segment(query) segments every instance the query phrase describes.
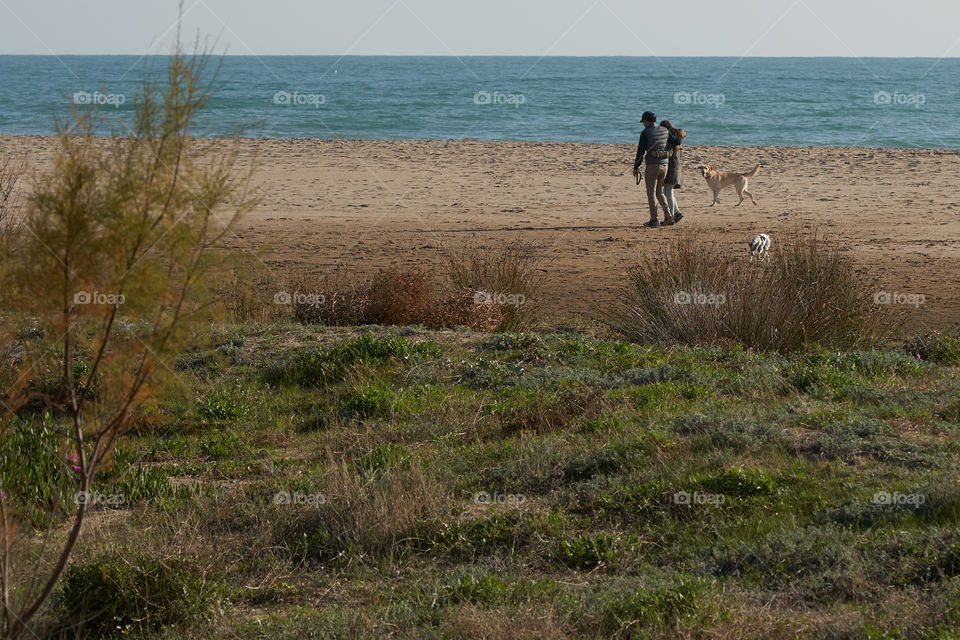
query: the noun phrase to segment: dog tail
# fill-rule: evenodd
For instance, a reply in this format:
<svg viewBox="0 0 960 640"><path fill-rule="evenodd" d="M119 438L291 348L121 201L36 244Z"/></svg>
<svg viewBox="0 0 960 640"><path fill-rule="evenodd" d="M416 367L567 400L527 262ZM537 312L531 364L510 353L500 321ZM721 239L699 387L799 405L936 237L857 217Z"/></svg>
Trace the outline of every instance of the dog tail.
<svg viewBox="0 0 960 640"><path fill-rule="evenodd" d="M757 175L762 165L762 163L758 163L754 168L753 170L749 172L744 174L744 177L751 178Z"/></svg>

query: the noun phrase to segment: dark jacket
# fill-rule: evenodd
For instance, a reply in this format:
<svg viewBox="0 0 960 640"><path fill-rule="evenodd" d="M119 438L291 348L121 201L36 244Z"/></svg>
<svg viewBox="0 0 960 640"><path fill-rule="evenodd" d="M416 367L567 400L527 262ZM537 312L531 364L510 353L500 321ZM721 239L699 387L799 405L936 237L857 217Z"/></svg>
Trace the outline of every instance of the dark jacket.
<svg viewBox="0 0 960 640"><path fill-rule="evenodd" d="M672 184L676 188L681 187L681 147L683 138L679 137L669 132L667 147L670 153L667 176L664 181L665 184Z"/></svg>
<svg viewBox="0 0 960 640"><path fill-rule="evenodd" d="M642 163L664 165L668 165L669 161L667 155L667 145L669 132L666 128L655 125L647 125L640 136L637 153L634 166L634 170L638 169Z"/></svg>

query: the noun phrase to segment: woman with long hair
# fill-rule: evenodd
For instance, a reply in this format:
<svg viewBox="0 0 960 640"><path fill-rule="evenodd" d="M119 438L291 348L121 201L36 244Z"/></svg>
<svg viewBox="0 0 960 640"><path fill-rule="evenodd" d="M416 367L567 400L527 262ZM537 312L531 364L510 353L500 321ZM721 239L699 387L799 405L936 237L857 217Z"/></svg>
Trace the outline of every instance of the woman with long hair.
<svg viewBox="0 0 960 640"><path fill-rule="evenodd" d="M667 120L661 120L660 126L667 129L669 133L667 148L670 155L667 175L664 181L664 194L669 210L669 215L674 223L679 222L683 215L680 211L677 204L674 190L681 188L681 145L687 133L682 129L677 129Z"/></svg>

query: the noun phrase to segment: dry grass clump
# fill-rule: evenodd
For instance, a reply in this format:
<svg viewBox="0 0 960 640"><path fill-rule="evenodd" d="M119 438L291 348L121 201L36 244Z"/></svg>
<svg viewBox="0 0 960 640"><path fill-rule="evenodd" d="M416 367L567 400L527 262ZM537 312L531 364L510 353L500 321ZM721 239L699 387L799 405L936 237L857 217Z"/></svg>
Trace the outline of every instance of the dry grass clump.
<svg viewBox="0 0 960 640"><path fill-rule="evenodd" d="M448 265L450 281L455 290L481 292L494 300L501 308L503 316L497 329L504 331L519 330L530 326L536 314L538 295L541 282L539 267L542 257L542 247L535 242L516 240L493 250L472 246L451 254L448 259Z"/></svg>
<svg viewBox="0 0 960 640"><path fill-rule="evenodd" d="M578 633L559 611L555 611L552 606L524 607L507 615L500 609L487 609L471 604L464 604L452 608L446 613L443 623L443 628L446 635L453 640L467 640L481 638L488 640L536 640L544 638L561 639L579 637Z"/></svg>
<svg viewBox="0 0 960 640"><path fill-rule="evenodd" d="M419 324L429 328L451 328L462 326L478 331L522 330L531 326L536 316L539 285L538 266L540 258L537 245L516 241L494 251L479 247L469 247L449 257L446 283L438 282L422 269L401 269L395 264L382 268L369 278L363 279L340 272L319 276L300 274L282 280L257 265L248 265L220 286L219 293L229 312L240 322L269 322L291 316L299 322L335 326Z"/></svg>
<svg viewBox="0 0 960 640"><path fill-rule="evenodd" d="M438 479L415 463L406 468L396 468L365 472L348 465L334 462L327 470L327 488L330 502L324 516L328 524L364 549L390 555L394 545L411 531L421 520L441 517L450 507L449 491Z"/></svg>
<svg viewBox="0 0 960 640"><path fill-rule="evenodd" d="M393 268L380 270L367 284L364 317L365 323L374 324L395 324L399 325L418 324L432 325L430 321L438 305L438 296L434 286L423 272L416 270L403 270Z"/></svg>
<svg viewBox="0 0 960 640"><path fill-rule="evenodd" d="M481 329L482 322L475 321L471 309L457 318L457 324L449 324L442 296L425 273L419 270L401 270L394 265L380 270L368 280L357 282L340 276L334 280L328 279L320 286L311 288L307 280L301 279L289 288L294 292L292 300L294 318L302 322L340 326L369 324L398 325L420 324L433 328L462 325Z"/></svg>
<svg viewBox="0 0 960 640"><path fill-rule="evenodd" d="M273 301L273 297L278 289L277 281L270 275L248 265L235 270L220 283L215 290L227 313L239 323L268 323L278 317L279 308Z"/></svg>
<svg viewBox="0 0 960 640"><path fill-rule="evenodd" d="M466 326L476 331L492 332L500 329L504 321L504 311L501 305L483 303L477 301L484 298L485 293L472 290L462 290L449 293L434 310L430 326L437 328L447 327Z"/></svg>
<svg viewBox="0 0 960 640"><path fill-rule="evenodd" d="M513 436L523 432L542 434L569 428L571 424L600 417L604 408L605 394L600 390L589 388L566 388L552 399L542 392L527 406L519 407L504 416L501 422L501 435L505 437Z"/></svg>
<svg viewBox="0 0 960 640"><path fill-rule="evenodd" d="M381 269L368 280L358 281L338 275L317 286L307 277L296 278L285 289L294 317L301 322L339 326L368 324L399 325L420 324L430 328L447 328L465 326L477 331L516 330L530 327L535 317L539 278L536 272L540 257L535 244L517 241L492 252L473 247L449 257L449 287L438 286L425 272L416 269L404 270L394 265Z"/></svg>
<svg viewBox="0 0 960 640"><path fill-rule="evenodd" d="M838 244L811 233L796 232L775 238L769 261L750 262L746 250L739 252L684 235L657 254L644 256L629 271L629 285L623 290L619 307L605 314L607 323L616 331L632 341L648 343L717 344L733 341L758 350L790 352L812 343L835 348L853 348L873 345L891 336L897 320L886 306L875 304L876 282L863 279Z"/></svg>
<svg viewBox="0 0 960 640"><path fill-rule="evenodd" d="M18 188L18 184L25 173L26 165L25 157L17 156L0 157L0 251L6 242L11 240L22 227L22 221L20 215L20 208L22 197L22 191Z"/></svg>
<svg viewBox="0 0 960 640"><path fill-rule="evenodd" d="M311 506L281 505L271 537L278 549L286 549L294 562L316 564L335 563L346 564L355 559L378 562L397 558L406 553L407 545L403 544L422 521L440 518L451 508L449 491L433 476L417 465L376 470L364 469L343 462L331 461L326 470L322 504Z"/></svg>

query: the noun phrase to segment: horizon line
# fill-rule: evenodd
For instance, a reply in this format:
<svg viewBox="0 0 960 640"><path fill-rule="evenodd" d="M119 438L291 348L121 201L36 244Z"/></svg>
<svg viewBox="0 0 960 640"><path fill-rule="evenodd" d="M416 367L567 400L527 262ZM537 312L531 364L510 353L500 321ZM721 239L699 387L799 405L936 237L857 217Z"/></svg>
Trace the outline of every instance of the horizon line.
<svg viewBox="0 0 960 640"><path fill-rule="evenodd" d="M795 58L800 59L843 59L856 60L879 59L933 59L937 60L960 59L960 55L943 56L929 55L888 56L884 55L798 55L792 54L756 56L752 55L745 56L736 54L722 55L718 54L681 56L673 55L582 54L554 54L550 55L497 53L493 54L440 54L404 53L400 54L382 53L345 54L331 53L274 53L262 54L225 52L211 55L218 57L249 57L253 58L278 57L337 57L341 58L364 57L423 57L456 59L485 57L494 58L625 58L648 59L716 58L767 59ZM166 57L174 54L168 53L22 53L10 53L0 52L0 56L14 57L21 56L44 57L95 56Z"/></svg>

